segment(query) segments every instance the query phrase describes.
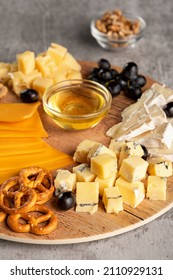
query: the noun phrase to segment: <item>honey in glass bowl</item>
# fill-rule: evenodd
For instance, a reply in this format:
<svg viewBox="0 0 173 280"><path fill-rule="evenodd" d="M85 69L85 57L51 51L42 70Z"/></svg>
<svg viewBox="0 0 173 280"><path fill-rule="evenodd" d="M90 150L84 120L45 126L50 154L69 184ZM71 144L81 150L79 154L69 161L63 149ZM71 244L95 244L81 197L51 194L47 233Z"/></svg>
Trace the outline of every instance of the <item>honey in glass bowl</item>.
<svg viewBox="0 0 173 280"><path fill-rule="evenodd" d="M49 116L54 120L56 124L65 129L70 130L80 130L89 128L97 125L108 112L112 100L110 92L103 86L95 82L86 80L70 80L68 81L61 82L53 86L44 94L43 99L43 103L44 109Z"/></svg>

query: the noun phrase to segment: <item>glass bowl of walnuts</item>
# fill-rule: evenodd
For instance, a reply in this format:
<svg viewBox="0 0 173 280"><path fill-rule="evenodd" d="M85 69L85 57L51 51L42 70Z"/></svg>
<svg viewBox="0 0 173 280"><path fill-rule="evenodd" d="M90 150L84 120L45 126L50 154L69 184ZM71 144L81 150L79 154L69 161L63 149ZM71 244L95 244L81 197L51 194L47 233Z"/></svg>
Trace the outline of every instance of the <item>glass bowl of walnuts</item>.
<svg viewBox="0 0 173 280"><path fill-rule="evenodd" d="M142 17L121 11L117 9L115 10L106 12L102 15L92 20L90 26L91 34L96 40L100 46L106 49L111 50L121 50L134 47L137 41L143 37L146 26L146 22Z"/></svg>

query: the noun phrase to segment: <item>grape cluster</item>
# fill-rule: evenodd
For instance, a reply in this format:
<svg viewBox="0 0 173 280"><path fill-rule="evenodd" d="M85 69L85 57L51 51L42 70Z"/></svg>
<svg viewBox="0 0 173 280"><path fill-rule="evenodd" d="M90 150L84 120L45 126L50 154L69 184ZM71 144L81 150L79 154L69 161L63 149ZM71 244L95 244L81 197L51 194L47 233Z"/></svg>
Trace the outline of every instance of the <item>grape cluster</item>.
<svg viewBox="0 0 173 280"><path fill-rule="evenodd" d="M138 74L138 67L136 63L132 62L128 62L123 68L121 72L119 72L111 67L111 65L109 61L103 58L98 61L98 67L92 68L88 78L91 80L95 81L104 85L111 93L113 97L118 95L122 91L124 92L126 96L134 100L136 100L141 97L142 93L142 88L146 83L146 78L142 75Z"/></svg>

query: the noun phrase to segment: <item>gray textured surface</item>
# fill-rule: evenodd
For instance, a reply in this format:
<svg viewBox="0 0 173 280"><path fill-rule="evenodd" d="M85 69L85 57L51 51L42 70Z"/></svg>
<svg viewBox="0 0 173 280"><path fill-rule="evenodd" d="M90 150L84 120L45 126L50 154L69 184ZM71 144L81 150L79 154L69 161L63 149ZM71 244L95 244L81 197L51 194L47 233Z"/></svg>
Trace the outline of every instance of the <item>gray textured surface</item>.
<svg viewBox="0 0 173 280"><path fill-rule="evenodd" d="M32 50L38 53L47 48L51 42L56 42L67 47L72 54L78 59L83 60L90 60L97 61L99 58L104 57L110 60L112 64L122 66L128 61L132 60L137 62L142 73L152 77L152 78L173 88L172 70L173 52L173 0L140 0L120 1L102 0L19 0L0 0L0 61L7 61L11 62L15 60L15 55L27 49ZM52 246L21 244L0 240L0 259L173 259L173 209L154 221L142 227L130 232L114 237L98 241L88 243L68 245L56 245ZM147 23L147 27L145 38L138 43L135 49L125 51L119 53L109 52L101 49L90 35L89 30L89 24L91 19L100 11L100 12L117 7L139 14L144 17Z"/></svg>

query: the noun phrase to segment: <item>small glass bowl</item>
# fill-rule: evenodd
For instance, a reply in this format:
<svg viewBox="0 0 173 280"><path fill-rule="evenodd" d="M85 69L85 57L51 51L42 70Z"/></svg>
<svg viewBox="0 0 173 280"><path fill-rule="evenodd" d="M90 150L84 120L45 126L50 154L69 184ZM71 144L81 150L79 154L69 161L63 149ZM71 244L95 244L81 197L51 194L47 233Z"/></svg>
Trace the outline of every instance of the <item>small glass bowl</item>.
<svg viewBox="0 0 173 280"><path fill-rule="evenodd" d="M82 80L76 79L74 80L68 80L60 82L52 86L44 93L43 98L43 107L45 111L54 121L57 125L66 130L82 130L90 128L96 126L107 114L109 110L111 105L112 99L111 93L102 85L96 82L88 80Z"/></svg>
<svg viewBox="0 0 173 280"><path fill-rule="evenodd" d="M95 19L92 20L90 26L90 30L91 34L96 40L101 47L108 50L116 51L120 51L128 48L132 48L135 47L137 41L143 37L144 32L146 28L146 23L144 19L142 17L138 16L128 13L123 13L123 15L131 21L135 21L138 20L140 24L140 28L138 33L133 35L127 36L123 38L121 38L115 39L110 37L106 34L101 32L96 28L95 24L97 19L101 19L99 17Z"/></svg>

